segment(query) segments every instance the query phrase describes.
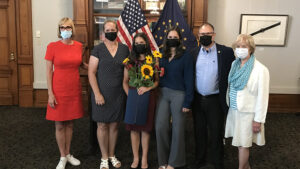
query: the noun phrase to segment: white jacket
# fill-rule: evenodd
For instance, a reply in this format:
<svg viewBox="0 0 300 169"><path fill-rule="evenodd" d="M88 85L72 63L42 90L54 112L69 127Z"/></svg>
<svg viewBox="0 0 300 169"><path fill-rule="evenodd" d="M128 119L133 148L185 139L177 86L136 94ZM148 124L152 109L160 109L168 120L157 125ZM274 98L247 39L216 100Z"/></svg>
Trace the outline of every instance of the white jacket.
<svg viewBox="0 0 300 169"><path fill-rule="evenodd" d="M269 73L268 69L262 64L257 60L255 59L253 68L251 73L247 84L243 90L237 91L237 110L240 112L248 112L253 113L255 114L254 118L254 121L262 123L265 123L268 105L269 91L269 79L270 81ZM226 100L228 105L229 101L228 88L227 90L227 96Z"/></svg>

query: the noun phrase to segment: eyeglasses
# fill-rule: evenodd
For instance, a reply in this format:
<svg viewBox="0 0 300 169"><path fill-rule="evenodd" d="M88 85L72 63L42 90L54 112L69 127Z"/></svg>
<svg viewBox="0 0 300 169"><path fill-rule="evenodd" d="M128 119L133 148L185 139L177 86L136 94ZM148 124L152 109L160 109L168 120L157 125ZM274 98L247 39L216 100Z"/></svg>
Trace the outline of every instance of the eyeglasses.
<svg viewBox="0 0 300 169"><path fill-rule="evenodd" d="M204 33L199 33L200 36L210 35L210 36L214 34L214 32L202 32Z"/></svg>
<svg viewBox="0 0 300 169"><path fill-rule="evenodd" d="M60 30L71 30L73 28L70 26L60 26L60 28L59 26Z"/></svg>

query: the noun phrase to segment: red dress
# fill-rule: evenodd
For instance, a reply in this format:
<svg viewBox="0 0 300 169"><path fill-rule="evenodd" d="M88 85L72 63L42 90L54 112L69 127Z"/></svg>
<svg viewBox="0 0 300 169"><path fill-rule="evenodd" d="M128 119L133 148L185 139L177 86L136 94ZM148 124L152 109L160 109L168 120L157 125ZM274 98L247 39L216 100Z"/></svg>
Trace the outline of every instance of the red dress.
<svg viewBox="0 0 300 169"><path fill-rule="evenodd" d="M45 59L53 62L54 68L52 80L52 84L53 92L57 102L54 109L49 106L48 103L47 110L46 119L54 121L66 121L80 118L84 116L82 101L81 87L79 71L79 67L82 61L82 44L74 40L72 45L66 45L60 41L49 43L47 49Z"/></svg>

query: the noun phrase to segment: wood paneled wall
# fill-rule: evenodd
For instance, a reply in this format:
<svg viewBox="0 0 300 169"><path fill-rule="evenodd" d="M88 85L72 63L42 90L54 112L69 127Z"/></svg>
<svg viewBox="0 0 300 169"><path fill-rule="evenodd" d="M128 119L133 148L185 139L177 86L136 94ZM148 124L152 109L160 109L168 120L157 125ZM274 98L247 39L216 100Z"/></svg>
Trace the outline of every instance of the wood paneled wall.
<svg viewBox="0 0 300 169"><path fill-rule="evenodd" d="M9 0L0 0L0 19L1 23L0 24L0 105L18 105L18 81L16 57L16 31L15 8L15 1Z"/></svg>
<svg viewBox="0 0 300 169"><path fill-rule="evenodd" d="M92 41L88 40L90 39L89 37L91 33L89 32L91 25L90 21L93 21L90 17L90 10L89 4L90 6L91 1L87 0L73 0L73 18L74 24L76 28L76 35L74 39L80 42L85 46L84 51L83 62L89 63L88 62L89 57L90 53L90 50L88 50L91 45ZM87 70L80 69L81 81L82 89L83 105L86 113L87 111L88 113L89 96L89 84L87 74Z"/></svg>
<svg viewBox="0 0 300 169"><path fill-rule="evenodd" d="M89 31L90 25L89 20L90 22L89 13L89 1L87 0L73 0L73 18L74 24L76 28L76 35L74 39L82 43L86 46L90 46L89 41ZM88 62L89 50L86 50L85 53L84 61L87 62Z"/></svg>
<svg viewBox="0 0 300 169"><path fill-rule="evenodd" d="M18 72L19 94L19 106L24 107L29 107L33 106L33 53L32 30L32 11L31 0L16 0L16 10L17 44Z"/></svg>
<svg viewBox="0 0 300 169"><path fill-rule="evenodd" d="M197 36L199 28L203 23L207 22L207 16L208 0L192 0L191 5L192 16L191 20L192 24L191 25L194 35L198 38Z"/></svg>

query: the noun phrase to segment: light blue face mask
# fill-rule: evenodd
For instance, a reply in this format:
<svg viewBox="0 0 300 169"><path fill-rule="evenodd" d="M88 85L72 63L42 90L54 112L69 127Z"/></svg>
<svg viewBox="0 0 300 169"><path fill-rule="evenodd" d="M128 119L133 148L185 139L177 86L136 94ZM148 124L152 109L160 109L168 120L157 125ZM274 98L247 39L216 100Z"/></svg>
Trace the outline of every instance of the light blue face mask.
<svg viewBox="0 0 300 169"><path fill-rule="evenodd" d="M61 35L62 39L67 39L71 38L72 34L72 30L67 31L69 30L63 30L65 31L61 31Z"/></svg>

